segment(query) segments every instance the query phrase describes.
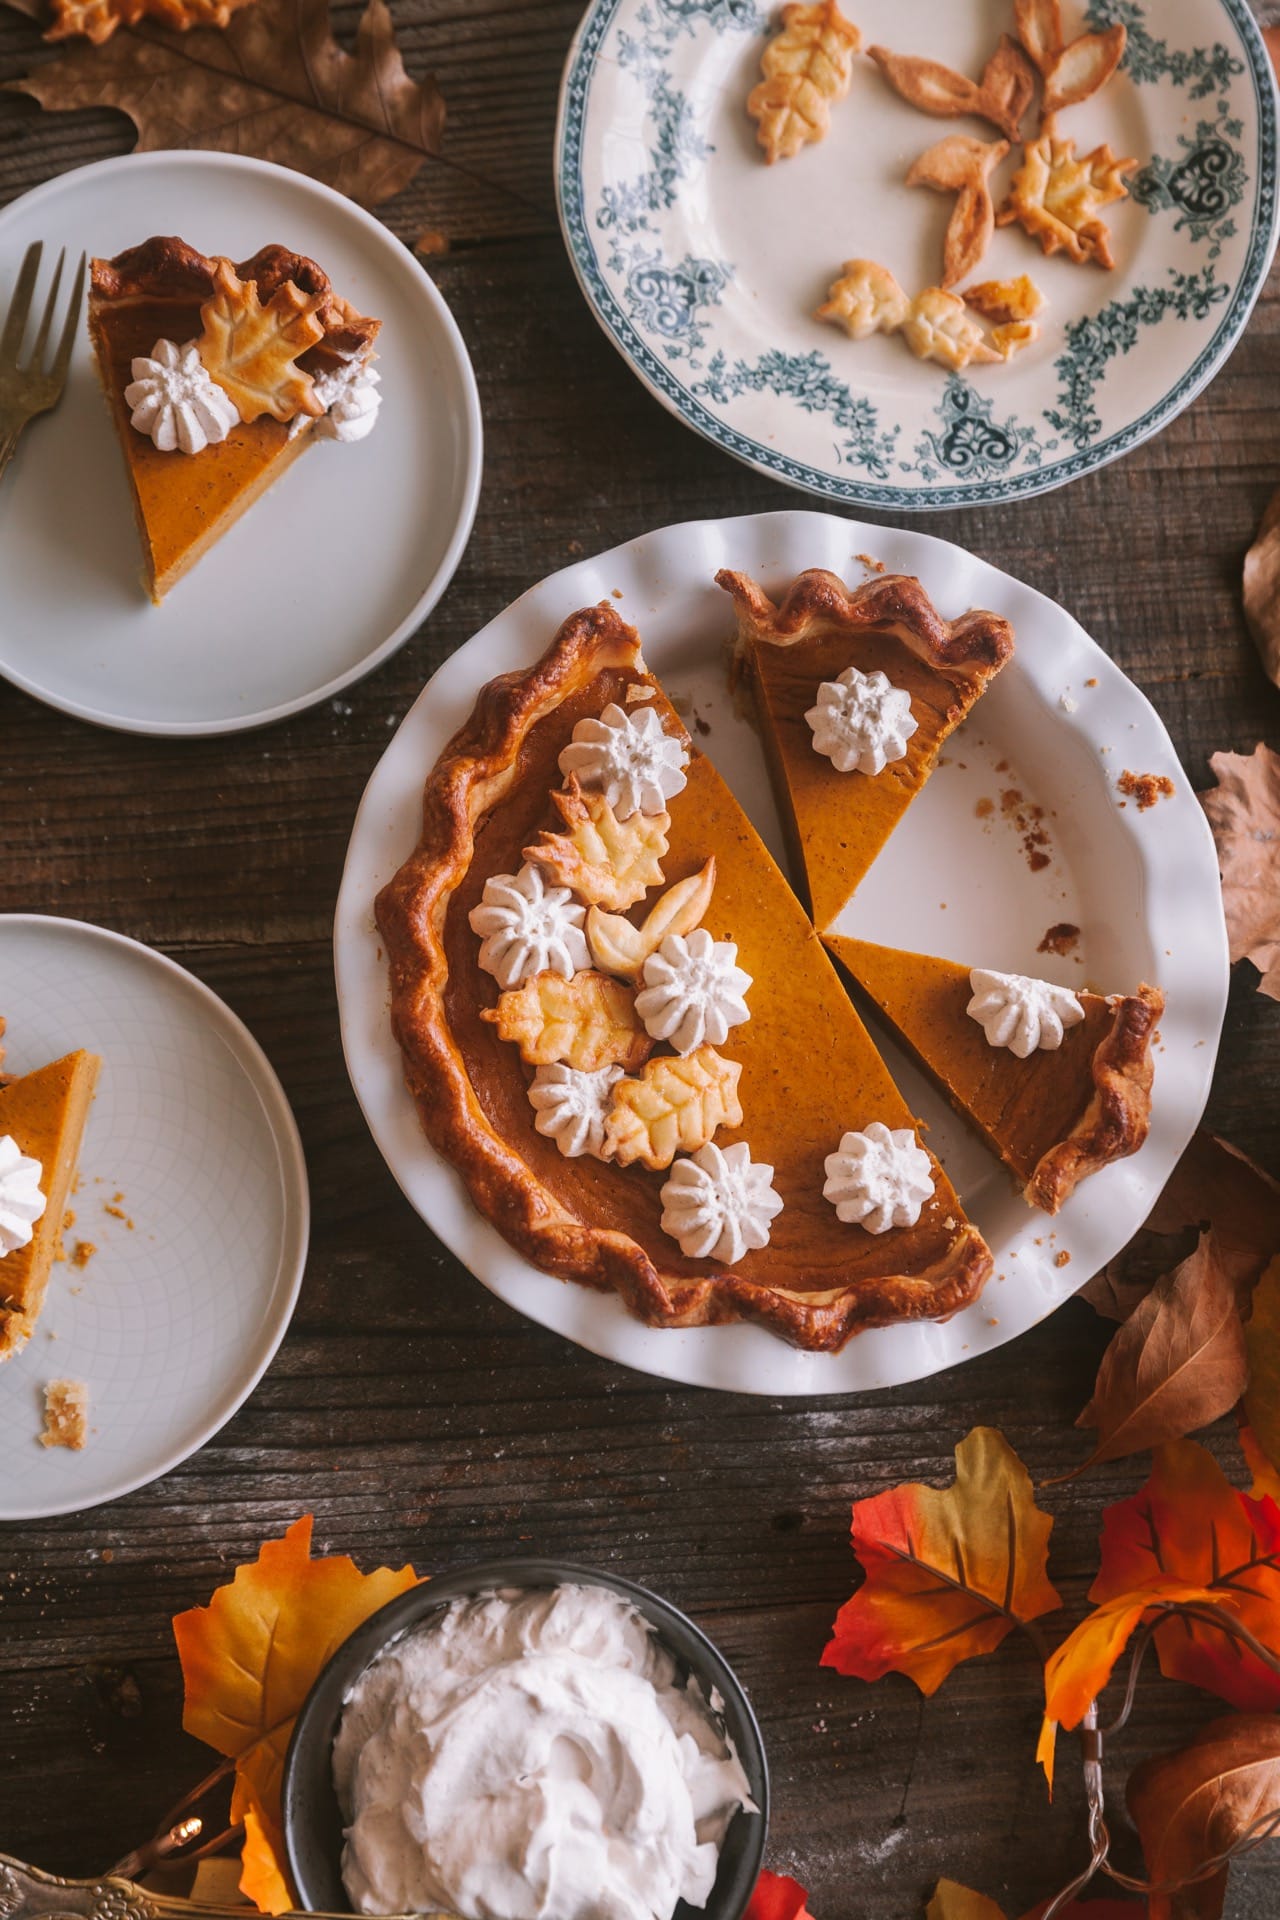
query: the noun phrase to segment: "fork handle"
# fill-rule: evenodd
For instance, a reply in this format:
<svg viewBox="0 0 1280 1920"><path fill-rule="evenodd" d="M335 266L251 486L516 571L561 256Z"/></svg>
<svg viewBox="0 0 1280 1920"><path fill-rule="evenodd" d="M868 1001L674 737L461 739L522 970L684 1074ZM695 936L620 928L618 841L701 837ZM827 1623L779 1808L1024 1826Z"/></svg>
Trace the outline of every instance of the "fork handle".
<svg viewBox="0 0 1280 1920"><path fill-rule="evenodd" d="M253 1909L204 1906L171 1896L155 1894L126 1879L110 1875L94 1880L73 1880L46 1874L0 1853L0 1915L5 1920L203 1920L252 1920ZM417 1915L412 1920L452 1920L447 1914ZM350 1916L319 1916L311 1920L350 1920ZM284 1916L281 1920L306 1920L306 1916Z"/></svg>

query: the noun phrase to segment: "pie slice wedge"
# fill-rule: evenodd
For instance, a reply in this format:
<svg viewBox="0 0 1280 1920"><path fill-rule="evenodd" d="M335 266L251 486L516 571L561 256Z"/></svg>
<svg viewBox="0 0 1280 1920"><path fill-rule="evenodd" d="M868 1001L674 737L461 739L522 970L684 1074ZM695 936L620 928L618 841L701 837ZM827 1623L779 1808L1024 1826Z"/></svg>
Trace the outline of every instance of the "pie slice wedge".
<svg viewBox="0 0 1280 1920"><path fill-rule="evenodd" d="M1057 1048L1038 1047L1022 1059L1006 1045L991 1045L983 1024L967 1012L976 989L968 967L938 957L890 948L847 936L827 935L824 943L871 998L904 1044L1016 1177L1029 1204L1055 1214L1080 1181L1109 1163L1138 1151L1148 1134L1153 1073L1152 1041L1165 1004L1160 990L1143 984L1133 995L1107 997L1083 989L1074 992L1084 1016L1065 1028Z"/></svg>
<svg viewBox="0 0 1280 1920"><path fill-rule="evenodd" d="M87 1116L102 1062L96 1055L81 1049L0 1087L0 1139L11 1136L22 1155L40 1162L39 1186L46 1198L45 1210L34 1226L31 1240L0 1258L0 1363L26 1345L40 1312L60 1240L61 1228Z"/></svg>
<svg viewBox="0 0 1280 1920"><path fill-rule="evenodd" d="M832 1350L861 1328L903 1320L947 1317L977 1297L992 1259L937 1162L927 1158L933 1188L914 1222L879 1232L842 1220L824 1192L824 1166L845 1132L879 1121L893 1130L917 1128L799 902L711 761L698 751L643 659L637 633L606 604L572 614L535 666L491 682L427 778L420 844L377 898L376 918L390 961L392 1022L425 1133L460 1174L477 1209L531 1262L552 1273L619 1296L640 1320L666 1328L755 1319L801 1348ZM763 1244L728 1262L688 1254L663 1224L666 1172L564 1151L533 1123L530 1066L492 1017L501 989L480 963L480 940L469 922L492 875L516 875L530 845L547 847L580 803L560 789L560 758L580 724L643 704L687 758L685 785L664 802L661 875L628 909L639 926L666 890L716 867L701 927L715 942L736 942L737 963L750 977L747 1018L714 1050L737 1067L741 1124L719 1127L716 1148L747 1142L752 1163L765 1163L782 1206ZM544 981L563 1010L566 981L542 972L516 994L523 1017ZM607 981L615 1023L630 987ZM614 1035L602 1014L594 1033Z"/></svg>
<svg viewBox="0 0 1280 1920"><path fill-rule="evenodd" d="M233 263L202 255L177 237L155 237L109 260L93 259L87 317L98 373L119 436L142 544L144 583L157 604L211 546L254 504L312 441L327 409L311 393L324 395L369 367L380 322L363 317L336 295L317 263L274 244L233 268L235 280L257 296L249 322L279 299L280 324L261 327L263 346L278 357L291 313L296 336L282 350L309 340L295 358L303 382L288 378L289 362L279 368L281 391L294 397L278 407L283 412L301 396L308 409L282 419L267 411L249 420L230 407L226 436L187 452L181 445L164 448L135 423L136 409L126 396L139 374L134 361L155 361L160 342L180 350L203 337L203 309L217 294L220 270Z"/></svg>
<svg viewBox="0 0 1280 1920"><path fill-rule="evenodd" d="M814 568L798 575L777 606L752 578L724 569L715 577L733 600L737 618L737 668L752 691L794 871L804 876L813 922L821 933L833 924L935 765L940 749L1014 651L1009 623L993 613L972 610L952 624L942 619L917 579L885 574L851 590L832 572ZM822 735L805 716L816 710L821 689L849 672L861 677L883 675L891 689L908 698L912 730L890 742L890 756L877 771L842 770L814 744Z"/></svg>

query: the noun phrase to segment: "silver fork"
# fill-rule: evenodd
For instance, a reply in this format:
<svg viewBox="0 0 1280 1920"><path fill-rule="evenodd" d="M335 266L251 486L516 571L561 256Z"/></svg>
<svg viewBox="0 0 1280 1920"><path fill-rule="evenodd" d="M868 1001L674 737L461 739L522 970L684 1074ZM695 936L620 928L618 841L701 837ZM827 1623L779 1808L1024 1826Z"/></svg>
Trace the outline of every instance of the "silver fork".
<svg viewBox="0 0 1280 1920"><path fill-rule="evenodd" d="M18 363L43 253L43 242L35 241L26 250L0 339L0 476L12 455L22 430L33 417L54 407L62 395L77 332L83 295L86 261L82 253L65 319L50 366L45 365L46 351L57 308L67 250L61 251L32 351L25 362Z"/></svg>

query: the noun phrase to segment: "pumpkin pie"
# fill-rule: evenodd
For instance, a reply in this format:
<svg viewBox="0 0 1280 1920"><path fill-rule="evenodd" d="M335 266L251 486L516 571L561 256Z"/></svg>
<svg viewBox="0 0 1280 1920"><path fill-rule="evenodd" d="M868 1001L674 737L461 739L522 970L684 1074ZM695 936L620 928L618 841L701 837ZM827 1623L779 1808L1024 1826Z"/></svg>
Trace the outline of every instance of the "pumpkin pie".
<svg viewBox="0 0 1280 1920"><path fill-rule="evenodd" d="M803 1349L834 1350L861 1327L951 1315L978 1296L992 1259L918 1130L800 903L710 760L699 751L641 657L638 636L607 603L572 614L536 665L491 682L427 778L420 843L377 899L376 918L389 958L393 1025L426 1136L460 1173L477 1208L526 1258L546 1271L619 1296L642 1321L667 1328L756 1320ZM884 1153L902 1177L882 1206L861 1198L866 1161ZM619 773L599 774L624 735L637 749Z"/></svg>
<svg viewBox="0 0 1280 1920"><path fill-rule="evenodd" d="M27 1343L43 1304L52 1265L59 1252L61 1228L86 1119L101 1064L99 1056L80 1050L0 1086L0 1249L10 1240L3 1231L6 1175L13 1179L16 1158L37 1163L39 1170L23 1169L17 1174L20 1187L37 1184L45 1203L38 1219L30 1222L31 1238L0 1256L0 1362L10 1357ZM18 1217L29 1219L32 1209L25 1204L27 1194L11 1189Z"/></svg>
<svg viewBox="0 0 1280 1920"><path fill-rule="evenodd" d="M354 312L315 262L272 244L242 263L202 255L179 238L156 237L109 260L92 261L88 321L97 367L124 454L143 549L145 585L156 604L318 436L354 440L370 429L378 404L371 351L381 323Z"/></svg>
<svg viewBox="0 0 1280 1920"><path fill-rule="evenodd" d="M1028 1202L1054 1214L1082 1179L1139 1148L1148 1135L1153 1074L1151 1045L1164 1002L1160 990L1143 984L1134 995L1105 996L998 973L981 973L949 960L840 935L825 935L824 941L957 1110L970 1122L1015 1176ZM1049 1006L1047 1044L1036 1045L1038 1004ZM1031 1027L1019 1030L1020 1002L1032 1007Z"/></svg>
<svg viewBox="0 0 1280 1920"><path fill-rule="evenodd" d="M726 569L715 576L733 600L737 618L736 670L751 688L794 870L803 877L814 925L822 932L832 925L935 766L940 749L1014 652L1009 623L990 612L972 610L953 623L941 618L917 579L885 574L851 591L831 572L815 568L798 575L777 606L754 580Z"/></svg>

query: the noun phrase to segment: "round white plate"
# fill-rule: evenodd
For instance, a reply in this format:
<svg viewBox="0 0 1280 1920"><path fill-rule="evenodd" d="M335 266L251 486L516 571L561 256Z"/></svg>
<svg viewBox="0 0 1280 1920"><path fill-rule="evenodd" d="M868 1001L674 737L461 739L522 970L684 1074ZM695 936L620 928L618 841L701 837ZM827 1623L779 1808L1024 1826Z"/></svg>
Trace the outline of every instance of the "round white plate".
<svg viewBox="0 0 1280 1920"><path fill-rule="evenodd" d="M765 0L593 0L571 48L563 84L555 155L561 223L578 278L600 324L654 395L707 438L762 471L832 500L910 510L1009 500L1050 489L1108 462L1163 427L1215 374L1242 332L1275 250L1278 110L1271 66L1246 0L1064 0L1066 34L1123 20L1129 29L1124 67L1097 96L1058 115L1058 131L1083 154L1102 141L1140 162L1127 200L1105 209L1117 265L1110 271L1050 258L1017 226L997 231L975 279L1030 272L1049 300L1040 338L1009 363L954 374L914 359L900 338L854 340L812 317L846 258L867 256L892 270L909 296L937 281L952 196L904 185L911 161L948 133L1000 137L976 118L939 122L893 94L871 60L860 57L823 142L768 167L745 108L777 10ZM848 0L863 40L976 75L1013 21L1008 0ZM1018 163L1015 153L992 176L998 204Z"/></svg>
<svg viewBox="0 0 1280 1920"><path fill-rule="evenodd" d="M1226 1000L1228 964L1216 855L1208 826L1158 716L1137 689L1061 607L970 554L930 536L796 510L668 527L551 576L525 594L442 665L404 721L372 776L355 823L338 903L334 945L344 1045L354 1087L378 1144L406 1195L439 1238L501 1299L593 1351L664 1378L776 1396L873 1389L928 1375L1022 1333L1075 1291L1137 1232L1197 1124L1207 1097ZM618 1301L544 1275L528 1264L472 1209L459 1177L424 1141L389 1025L386 967L370 911L375 894L416 844L424 777L490 677L532 664L569 612L607 596L640 629L645 655L780 861L781 838L757 735L727 693L723 643L733 624L713 574L724 565L749 572L775 591L807 566L824 566L858 582L864 554L920 578L946 617L983 605L1012 620L1018 651L960 733L860 889L841 930L974 963L1118 991L1152 980L1166 988L1150 1139L1139 1153L1088 1180L1054 1220L1029 1209L976 1138L886 1039L885 1056L995 1256L995 1273L979 1302L944 1325L914 1324L860 1334L837 1355L798 1353L758 1326L658 1331L633 1320ZM1124 770L1168 775L1176 791L1146 812L1121 804L1115 781ZM1082 929L1077 956L1059 959L1038 950L1046 931L1066 921ZM1032 873L1025 838L1045 832L1050 862Z"/></svg>
<svg viewBox="0 0 1280 1920"><path fill-rule="evenodd" d="M225 1424L256 1385L284 1336L300 1287L308 1240L309 1196L301 1145L289 1104L268 1060L242 1023L208 988L170 960L130 939L82 922L32 915L0 915L0 1004L7 1017L5 1069L20 1074L81 1046L101 1054L103 1064L83 1143L66 1247L88 1240L97 1250L82 1269L70 1259L55 1267L43 1314L27 1347L0 1369L0 1520L31 1519L92 1507L145 1485L191 1455ZM90 1434L82 1452L40 1446L44 1385L61 1376L84 1380L89 1388Z"/></svg>
<svg viewBox="0 0 1280 1920"><path fill-rule="evenodd" d="M375 432L359 444L317 443L214 545L157 609L140 583L141 557L122 456L82 331L63 401L26 430L0 492L0 674L55 707L104 726L155 734L226 733L282 718L332 696L390 656L436 604L456 569L474 521L482 464L481 417L474 376L459 330L431 279L397 239L353 202L297 173L252 159L197 151L130 155L71 171L26 195L0 214L0 311L4 310L28 242L45 240L44 296L59 248L108 257L155 234L177 233L201 250L241 259L276 240L319 260L341 294L383 322L377 346L383 405Z"/></svg>

